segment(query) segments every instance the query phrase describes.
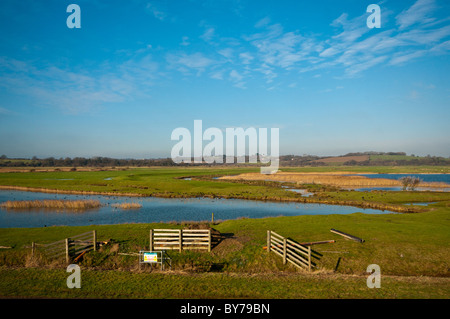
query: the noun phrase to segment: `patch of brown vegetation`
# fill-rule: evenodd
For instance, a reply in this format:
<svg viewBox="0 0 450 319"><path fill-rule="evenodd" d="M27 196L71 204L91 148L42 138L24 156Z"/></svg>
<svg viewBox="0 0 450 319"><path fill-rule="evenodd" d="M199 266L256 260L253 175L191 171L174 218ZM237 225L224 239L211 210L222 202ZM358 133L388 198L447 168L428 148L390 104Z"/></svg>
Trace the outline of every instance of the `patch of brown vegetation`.
<svg viewBox="0 0 450 319"><path fill-rule="evenodd" d="M33 209L31 208L45 209L52 208L61 209L80 210L97 208L101 206L101 202L94 200L32 200L28 201L24 200L25 201L7 201L0 204L0 207L11 209Z"/></svg>
<svg viewBox="0 0 450 319"><path fill-rule="evenodd" d="M344 163L348 161L354 161L359 162L368 161L369 159L369 155L359 155L357 156L346 156L330 157L313 161L313 162L332 163Z"/></svg>
<svg viewBox="0 0 450 319"><path fill-rule="evenodd" d="M354 175L348 176L346 172L332 173L308 173L286 172L279 172L270 175L258 173L246 173L234 176L224 176L219 179L234 180L266 180L284 182L291 182L299 184L320 184L341 187L376 187L403 186L400 181L391 179L371 178L364 176ZM418 186L433 187L450 187L450 185L443 183L422 183Z"/></svg>
<svg viewBox="0 0 450 319"><path fill-rule="evenodd" d="M112 204L111 206L116 208L127 209L138 209L142 207L142 205L138 203L118 203L116 204Z"/></svg>

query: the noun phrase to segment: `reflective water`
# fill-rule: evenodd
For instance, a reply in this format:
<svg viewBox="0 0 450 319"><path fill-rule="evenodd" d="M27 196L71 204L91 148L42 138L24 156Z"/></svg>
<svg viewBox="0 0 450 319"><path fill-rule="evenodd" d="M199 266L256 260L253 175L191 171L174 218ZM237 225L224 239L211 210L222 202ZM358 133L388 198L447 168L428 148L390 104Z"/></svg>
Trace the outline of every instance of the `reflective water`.
<svg viewBox="0 0 450 319"><path fill-rule="evenodd" d="M352 174L350 175L364 176L370 178L378 178L399 180L401 178L407 176L411 176L415 177L420 178L422 182L441 182L446 183L450 185L450 174ZM403 187L365 187L353 189L359 191L369 191L373 190L392 191L401 191ZM440 188L432 187L419 187L421 186L415 188L416 191L429 191L450 192L450 187L444 187Z"/></svg>
<svg viewBox="0 0 450 319"><path fill-rule="evenodd" d="M398 180L403 177L407 176L411 176L419 178L424 182L442 182L446 183L450 185L450 174L356 174L359 176L365 176L370 178L374 178L393 179Z"/></svg>
<svg viewBox="0 0 450 319"><path fill-rule="evenodd" d="M73 200L90 199L99 200L104 206L98 209L79 212L69 211L41 210L37 209L27 210L15 210L0 208L0 227L39 227L57 225L67 225L76 226L80 225L165 222L174 221L209 221L213 212L215 221L242 218L257 218L283 216L309 215L348 214L359 212L370 214L380 214L393 212L370 209L365 209L347 206L342 206L319 204L269 202L243 200L199 198L187 199L173 199L146 197L133 197L89 195L79 195L51 194L34 192L12 191L0 191L0 203L10 200L19 200L68 199ZM127 210L112 207L110 205L123 202L138 202L143 206L139 209Z"/></svg>

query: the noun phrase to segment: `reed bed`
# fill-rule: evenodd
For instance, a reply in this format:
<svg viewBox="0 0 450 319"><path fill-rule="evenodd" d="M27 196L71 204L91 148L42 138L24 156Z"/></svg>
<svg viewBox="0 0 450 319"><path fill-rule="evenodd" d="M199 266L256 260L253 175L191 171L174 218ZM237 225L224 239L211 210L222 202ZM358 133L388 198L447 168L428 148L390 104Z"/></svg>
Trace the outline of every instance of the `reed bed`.
<svg viewBox="0 0 450 319"><path fill-rule="evenodd" d="M269 175L257 173L246 173L234 176L224 176L219 179L236 180L260 180L284 182L291 182L299 184L320 184L341 187L363 187L402 186L401 181L392 179L372 178L361 176L349 176L333 174L292 173L283 172L279 172L275 174ZM418 187L450 187L448 184L436 182L432 183L426 183L422 182Z"/></svg>
<svg viewBox="0 0 450 319"><path fill-rule="evenodd" d="M117 204L112 204L111 206L116 208L127 209L138 209L142 207L142 205L138 203L119 203Z"/></svg>
<svg viewBox="0 0 450 319"><path fill-rule="evenodd" d="M96 200L28 200L30 201L25 200L23 201L7 201L0 204L0 207L11 209L36 209L34 208L43 209L58 209L81 210L92 209L101 207L101 203Z"/></svg>

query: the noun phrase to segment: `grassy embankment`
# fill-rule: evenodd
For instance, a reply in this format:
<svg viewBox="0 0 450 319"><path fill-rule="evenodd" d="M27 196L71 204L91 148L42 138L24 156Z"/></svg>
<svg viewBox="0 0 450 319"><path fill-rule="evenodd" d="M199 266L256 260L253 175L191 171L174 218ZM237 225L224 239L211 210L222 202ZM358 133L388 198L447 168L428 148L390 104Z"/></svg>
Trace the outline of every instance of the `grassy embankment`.
<svg viewBox="0 0 450 319"><path fill-rule="evenodd" d="M428 211L419 214L349 215L305 216L231 220L210 226L223 233L223 240L213 249L211 254L196 252L172 252L173 271L165 275L159 272L137 271L137 257L118 254L136 252L148 246L148 229L170 227L179 228L186 226L175 224L135 224L0 230L0 245L14 247L0 252L1 276L0 295L5 296L126 298L239 298L243 297L268 298L448 298L450 294L449 266L450 214L448 194L425 192L372 192L368 193L321 190L319 197L341 200L403 204L413 202L433 201L438 203L429 205ZM177 190L185 194L196 194L206 191L233 194L246 191L249 196L265 192L297 196L275 185L245 184L203 180L188 181L177 179L182 176L214 175L231 171L182 169L120 171L111 181L101 181L107 186L95 186L103 179L111 177L111 172L97 172L93 175L84 175L80 172L28 173L18 176L0 176L2 185L53 187L80 190L83 185L101 190L128 192L134 190L145 192L162 191L165 183L171 194ZM111 243L97 252L90 252L80 263L82 270L82 290L69 290L65 284L66 274L64 265L30 259L30 249L22 248L34 241L44 244L93 229L97 230L99 240L111 239ZM334 239L337 243L315 246L314 250L324 255L317 262L318 268L314 274L300 273L291 266L282 265L281 259L273 254L268 255L262 248L268 228L299 242ZM380 265L382 274L382 289L367 289L365 268L372 263ZM365 239L363 244L350 241L330 232L331 227ZM47 180L37 173L60 179L75 178L72 180ZM149 280L155 289L147 289Z"/></svg>
<svg viewBox="0 0 450 319"><path fill-rule="evenodd" d="M224 298L252 297L257 298L427 298L448 298L450 294L449 261L450 249L448 245L450 237L449 208L438 207L433 211L417 214L366 215L362 214L317 216L305 216L231 220L210 226L223 233L223 240L209 253L189 251L180 253L170 252L173 262L173 269L165 275L156 270L138 271L137 257L124 255L120 253L135 253L148 247L148 231L152 228L182 228L188 225L168 224L143 224L103 225L76 227L55 227L24 229L0 229L0 245L14 247L0 252L1 296L19 296L123 298L153 297L158 298L203 298L207 297ZM93 229L97 230L98 240L112 240L98 252L90 252L79 264L82 270L82 289L75 291L65 287L65 265L61 263L47 263L42 260L31 260L29 248L22 248L34 241L48 243ZM313 274L302 272L289 265L283 265L279 257L262 249L265 244L265 236L268 228L300 242L335 239L336 243L314 246L314 250L324 255L317 262L317 268ZM366 269L369 264L379 264L382 274L382 288L373 290L366 287ZM330 232L332 227L365 239L363 244L347 240ZM148 279L147 283L138 283L140 279ZM155 290L147 289L150 281Z"/></svg>

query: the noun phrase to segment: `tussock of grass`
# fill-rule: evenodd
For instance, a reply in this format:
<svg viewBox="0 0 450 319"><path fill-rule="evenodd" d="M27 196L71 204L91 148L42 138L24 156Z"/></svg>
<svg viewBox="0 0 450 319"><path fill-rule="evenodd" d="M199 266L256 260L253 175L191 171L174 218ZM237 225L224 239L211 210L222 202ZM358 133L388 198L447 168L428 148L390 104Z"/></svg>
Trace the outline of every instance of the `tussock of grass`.
<svg viewBox="0 0 450 319"><path fill-rule="evenodd" d="M80 210L98 208L102 205L98 200L31 200L29 201L25 200L23 201L7 201L1 204L0 205L1 207L9 209L31 209L35 208L42 209L47 209L51 208L55 209L61 209Z"/></svg>
<svg viewBox="0 0 450 319"><path fill-rule="evenodd" d="M112 204L111 206L116 208L127 209L138 209L142 207L142 205L138 203L119 203L117 204Z"/></svg>

